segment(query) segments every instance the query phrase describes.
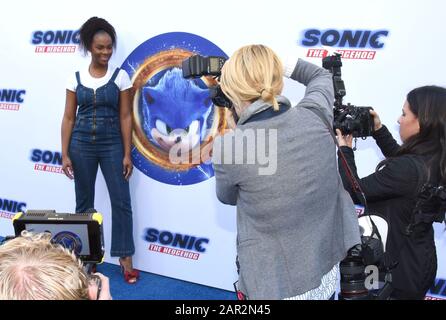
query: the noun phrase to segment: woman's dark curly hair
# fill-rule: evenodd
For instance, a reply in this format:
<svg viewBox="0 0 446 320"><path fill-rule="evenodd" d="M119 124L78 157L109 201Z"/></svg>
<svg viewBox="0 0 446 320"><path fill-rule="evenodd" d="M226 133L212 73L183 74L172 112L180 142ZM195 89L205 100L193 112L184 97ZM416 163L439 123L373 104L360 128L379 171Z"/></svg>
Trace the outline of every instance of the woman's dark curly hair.
<svg viewBox="0 0 446 320"><path fill-rule="evenodd" d="M116 48L116 33L114 27L108 22L104 18L92 17L86 21L81 27L79 31L80 37L80 47L82 51L86 54L91 48L94 36L99 32L105 32L111 37L112 41L113 47Z"/></svg>

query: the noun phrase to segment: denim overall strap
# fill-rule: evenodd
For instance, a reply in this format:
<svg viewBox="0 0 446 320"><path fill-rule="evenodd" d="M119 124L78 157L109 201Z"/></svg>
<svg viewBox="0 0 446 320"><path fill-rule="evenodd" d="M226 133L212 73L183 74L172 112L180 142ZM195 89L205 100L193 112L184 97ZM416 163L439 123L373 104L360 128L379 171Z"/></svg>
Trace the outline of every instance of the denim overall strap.
<svg viewBox="0 0 446 320"><path fill-rule="evenodd" d="M113 74L110 80L110 82L114 82L120 70L120 68L116 68L116 69Z"/></svg>
<svg viewBox="0 0 446 320"><path fill-rule="evenodd" d="M80 74L78 70L75 74L76 76L78 86L79 85L81 85L80 78Z"/></svg>

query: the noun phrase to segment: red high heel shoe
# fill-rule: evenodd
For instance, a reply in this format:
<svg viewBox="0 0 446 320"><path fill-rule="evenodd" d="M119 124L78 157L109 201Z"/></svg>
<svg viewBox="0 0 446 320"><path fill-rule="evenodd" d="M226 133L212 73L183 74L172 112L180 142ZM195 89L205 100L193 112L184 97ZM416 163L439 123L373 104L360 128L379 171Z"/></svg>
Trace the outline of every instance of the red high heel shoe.
<svg viewBox="0 0 446 320"><path fill-rule="evenodd" d="M125 270L125 268L122 262L122 260L123 259L119 258L120 268L121 266L121 272L123 273L125 281L130 284L135 284L139 278L140 277L140 273L139 270L133 269L130 271Z"/></svg>

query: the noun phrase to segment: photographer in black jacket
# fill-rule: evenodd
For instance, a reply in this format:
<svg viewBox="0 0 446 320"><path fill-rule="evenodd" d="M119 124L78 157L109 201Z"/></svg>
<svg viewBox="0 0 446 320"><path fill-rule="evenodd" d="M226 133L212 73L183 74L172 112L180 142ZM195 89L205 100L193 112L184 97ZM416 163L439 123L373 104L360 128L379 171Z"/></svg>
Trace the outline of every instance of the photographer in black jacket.
<svg viewBox="0 0 446 320"><path fill-rule="evenodd" d="M373 136L386 159L378 165L375 173L361 179L357 178L351 135L344 135L337 129L338 141L349 165L358 180L367 201L369 212L380 215L387 220L389 227L386 248L386 261L398 263L392 274L394 291L391 298L400 299L423 299L426 293L434 283L437 269L437 261L432 222L421 222L408 229L413 221L413 214L419 192L424 184L444 185L446 181L446 88L434 86L425 86L409 91L399 121L402 146L398 145L386 127L382 125L378 115L375 111L369 111L374 119L374 132ZM355 197L345 169L339 156L339 169L346 189Z"/></svg>

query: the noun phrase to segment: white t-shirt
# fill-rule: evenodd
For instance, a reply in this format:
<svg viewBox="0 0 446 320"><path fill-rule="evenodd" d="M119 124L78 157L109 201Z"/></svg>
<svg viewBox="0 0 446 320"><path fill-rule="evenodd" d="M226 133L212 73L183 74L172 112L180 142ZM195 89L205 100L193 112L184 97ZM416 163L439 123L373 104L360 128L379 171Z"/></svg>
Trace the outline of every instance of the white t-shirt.
<svg viewBox="0 0 446 320"><path fill-rule="evenodd" d="M100 87L106 84L111 78L116 69L117 68L109 66L107 72L103 77L99 78L95 78L91 76L88 70L88 67L83 69L79 71L80 75L80 83L84 86L95 90ZM132 87L132 84L130 80L129 76L125 70L121 69L118 74L114 81L118 87L121 92ZM70 76L67 81L66 89L75 92L78 84L75 72L73 72Z"/></svg>

